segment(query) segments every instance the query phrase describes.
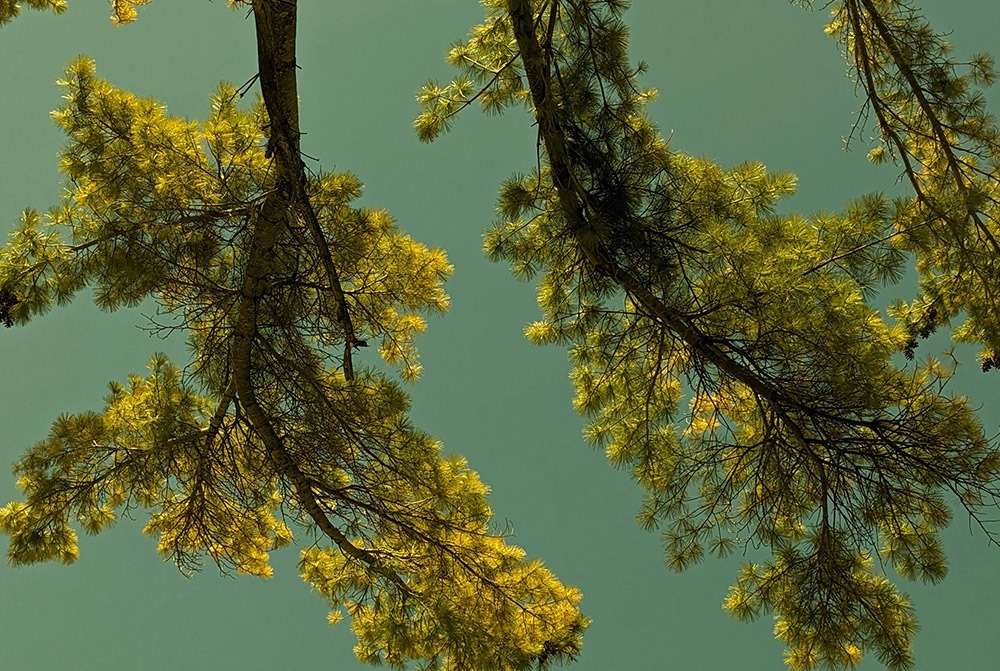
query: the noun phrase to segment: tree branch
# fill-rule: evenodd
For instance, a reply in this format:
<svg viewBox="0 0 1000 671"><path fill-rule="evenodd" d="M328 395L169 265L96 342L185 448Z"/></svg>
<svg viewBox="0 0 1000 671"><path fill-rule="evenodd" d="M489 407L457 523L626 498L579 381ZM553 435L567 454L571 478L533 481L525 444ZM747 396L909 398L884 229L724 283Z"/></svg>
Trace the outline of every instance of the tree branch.
<svg viewBox="0 0 1000 671"><path fill-rule="evenodd" d="M297 6L295 1L273 2L269 0L254 0L253 7L257 29L258 57L262 94L271 124L271 144L275 153L277 187L268 196L262 205L252 235L238 314L232 342L234 382L239 399L249 421L265 445L278 472L290 481L299 504L320 529L349 557L364 562L397 586L404 595L413 594L402 578L386 567L374 553L356 546L333 524L320 507L312 488L312 483L288 454L267 413L257 399L252 379L254 340L257 336L259 307L267 292L275 256L274 247L282 228L286 226L294 208L293 198L303 193L303 166L299 154L298 99L296 91L295 48Z"/></svg>

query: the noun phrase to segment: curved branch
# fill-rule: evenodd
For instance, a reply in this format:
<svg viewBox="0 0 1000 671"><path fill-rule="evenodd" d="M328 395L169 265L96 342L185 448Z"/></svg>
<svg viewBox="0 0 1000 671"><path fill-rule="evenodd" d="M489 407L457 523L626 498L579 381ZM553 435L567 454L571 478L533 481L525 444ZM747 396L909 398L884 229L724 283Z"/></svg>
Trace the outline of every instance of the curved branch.
<svg viewBox="0 0 1000 671"><path fill-rule="evenodd" d="M368 565L393 583L406 595L412 593L401 577L386 567L373 552L357 547L331 522L318 503L310 480L289 455L270 418L257 399L252 379L254 341L258 333L259 306L267 292L275 258L275 244L295 205L294 198L303 194L304 173L299 151L298 100L296 91L295 48L297 6L295 0L277 2L254 0L253 7L257 29L258 57L262 93L271 123L271 144L275 154L277 185L260 207L251 240L240 304L232 342L233 382L246 416L268 450L268 454L280 474L291 482L296 498L303 509L322 531L347 555Z"/></svg>

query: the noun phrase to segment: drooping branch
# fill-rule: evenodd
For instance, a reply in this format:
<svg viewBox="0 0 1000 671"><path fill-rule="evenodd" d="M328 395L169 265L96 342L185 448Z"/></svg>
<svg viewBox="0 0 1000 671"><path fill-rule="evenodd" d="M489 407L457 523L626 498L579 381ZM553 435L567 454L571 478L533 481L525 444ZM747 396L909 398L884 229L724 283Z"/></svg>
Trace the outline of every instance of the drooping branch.
<svg viewBox="0 0 1000 671"><path fill-rule="evenodd" d="M987 114L973 111L981 105L976 96L967 94L964 79L956 78L954 90L940 89L927 79L941 76L946 83L954 75L954 63L944 58L945 44L925 26L907 25L918 17L906 3L894 8L881 8L871 0L845 0L842 6L845 51L857 78L857 84L864 92L886 146L901 161L903 173L913 189L916 201L926 212L928 224L942 224L930 228L930 235L958 261L959 270L950 280L960 287L972 275L986 302L941 301L939 296L930 296L932 303L909 328L925 337L962 309L980 314L994 312L999 302L989 270L989 253L985 257L977 242L995 257L1000 251L1000 244L993 230L996 214L983 207L984 198L996 205L996 198L978 181L983 177L992 182L994 177L975 164L975 159L996 156L996 131ZM954 114L979 120L970 127L949 118ZM941 198L941 188L958 198ZM936 264L946 255L935 253L923 257L937 257ZM893 13L910 11L901 21ZM911 231L912 227L897 231L900 236ZM920 49L930 50L930 58Z"/></svg>
<svg viewBox="0 0 1000 671"><path fill-rule="evenodd" d="M560 109L552 95L548 56L536 38L530 0L508 0L507 4L533 102L539 130L548 157L551 174L561 207L580 250L594 271L616 283L638 302L648 316L660 323L722 372L750 388L762 399L768 401L787 424L800 436L802 431L788 415L786 407L791 400L780 390L722 349L719 345L704 335L690 320L657 297L638 279L618 265L599 237L592 232L586 213L587 195L574 175L559 117Z"/></svg>
<svg viewBox="0 0 1000 671"><path fill-rule="evenodd" d="M859 18L862 6L869 17L879 37L889 54L896 68L905 81L931 129L931 133L939 148L944 155L953 181L964 202L969 202L969 185L964 175L965 169L955 153L955 148L945 129L945 122L941 119L908 61L901 52L897 37L878 9L870 0L860 0L860 6L855 0L851 0L846 4L855 32L855 42L860 41L863 50L866 37L862 31ZM897 133L884 114L878 92L870 75L870 63L866 62L861 64L867 74L863 82L866 92L876 107L877 117L881 130L888 138L892 138L904 160L907 152L899 140ZM970 207L967 213L980 233L989 241L994 253L1000 253L1000 244L983 221L978 211ZM927 200L919 186L912 166L908 162L904 165L909 178L922 200ZM871 58L866 51L860 51L859 56L863 59Z"/></svg>

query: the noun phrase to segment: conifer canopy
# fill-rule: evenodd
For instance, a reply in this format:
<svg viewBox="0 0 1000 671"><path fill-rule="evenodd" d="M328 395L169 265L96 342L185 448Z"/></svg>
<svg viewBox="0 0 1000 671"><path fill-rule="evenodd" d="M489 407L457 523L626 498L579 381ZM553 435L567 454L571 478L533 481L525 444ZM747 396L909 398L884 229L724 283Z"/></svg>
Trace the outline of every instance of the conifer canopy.
<svg viewBox="0 0 1000 671"><path fill-rule="evenodd" d="M949 327L956 340L979 345L982 370L1000 367L1000 135L981 92L995 77L988 54L957 63L947 42L907 0L843 0L829 4L828 35L838 43L865 103L859 121L878 130L871 162L895 162L911 192L903 198L863 193L834 212L806 215L780 211L797 181L751 160L731 168L675 150L644 111L657 92L639 83L646 66L629 61L626 0L482 0L486 18L446 56L458 75L420 88L414 131L426 143L438 138L474 102L493 114L523 106L537 129L538 152L499 187L496 220L485 235L484 252L523 280L536 280L541 318L524 329L529 341L566 347L586 441L604 450L611 465L628 469L646 496L637 522L662 533L667 565L674 570L750 547L765 549L765 560L743 563L722 607L741 620L773 613L790 669L850 669L869 653L892 671L912 669L916 614L893 577L937 583L949 570L939 533L958 511L986 528L999 497L1000 453L967 399L946 390L954 369L936 357L914 360L920 340ZM68 139L59 159L66 185L62 202L44 213L28 209L0 252L0 322L21 328L90 287L101 310L111 311L153 300L186 336L191 360L183 367L155 352L146 373L111 385L101 411L60 416L14 466L23 498L0 509L12 564L77 560L77 531L97 534L137 508L150 511L144 530L184 573L212 562L225 571L270 577L269 551L301 539L300 575L331 604L330 622L349 614L361 662L446 671L520 671L576 659L590 620L579 609L581 594L495 530L486 487L466 461L410 422L404 386L422 373L414 338L450 304L442 283L453 271L445 253L407 237L387 212L356 206L363 185L350 172L317 172L306 166L300 144L296 0L228 0L254 19L258 72L246 85L218 84L206 119L190 122L101 78L86 55L68 63L54 120ZM920 276L919 294L880 313L877 289L898 279L912 259ZM112 22L127 25L149 0L111 0ZM0 25L18 17L21 4L0 0ZM64 12L63 0L26 0L28 8ZM372 344L384 366L363 365L356 351Z"/></svg>

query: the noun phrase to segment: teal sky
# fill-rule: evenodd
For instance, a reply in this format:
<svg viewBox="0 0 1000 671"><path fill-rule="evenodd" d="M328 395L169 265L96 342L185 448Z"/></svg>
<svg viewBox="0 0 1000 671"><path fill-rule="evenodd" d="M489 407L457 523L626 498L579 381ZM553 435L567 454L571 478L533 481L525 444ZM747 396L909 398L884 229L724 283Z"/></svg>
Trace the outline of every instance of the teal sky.
<svg viewBox="0 0 1000 671"><path fill-rule="evenodd" d="M710 559L680 575L664 568L659 537L636 526L640 488L582 441L563 349L530 345L520 333L538 315L533 289L481 255L482 231L491 221L499 180L534 166L535 136L528 113L517 109L498 119L469 108L450 134L427 147L411 131L415 89L426 79L451 77L442 55L484 15L473 0L302 0L298 57L304 150L326 170L350 170L366 184L364 205L387 209L413 238L446 249L456 270L447 287L454 303L449 315L434 319L420 344L425 373L411 388L416 425L444 440L445 450L461 452L492 488L491 503L500 523L511 521L517 543L583 592L582 609L592 618L578 671L782 669L781 645L773 640L771 617L747 625L729 618L720 606L742 558ZM7 671L358 669L348 620L333 628L326 623L327 604L297 577L295 547L273 552L274 579L220 577L212 566L190 581L158 557L138 515L97 537L82 536L76 565L0 566L0 669ZM839 209L849 199L870 191L897 191L895 169L867 165L863 143L847 154L842 147L859 104L836 45L821 32L827 13L803 11L780 0L639 0L625 18L632 28L632 59L650 63L644 82L661 92L650 110L674 148L732 165L752 158L799 175L800 189L783 210ZM0 31L0 223L10 228L26 206L43 210L57 202L61 188L55 155L63 140L47 114L61 102L56 84L66 62L84 52L96 59L98 74L120 87L157 98L174 114L203 119L210 93L221 79L242 83L256 73L252 22L220 0L159 0L141 10L137 23L114 29L102 0L72 0L65 16L29 12ZM107 383L140 372L153 351L164 351L182 365L188 360L180 338L162 341L137 328L150 308L102 315L83 292L72 306L56 309L26 327L0 331L0 461L8 465L45 434L58 413L101 409ZM952 572L939 586L904 583L923 627L916 640L917 671L997 668L997 607L1000 603L1000 552L959 516L945 535ZM926 0L922 4L938 31L950 31L959 58L987 50L1000 57L1000 4L993 0ZM991 435L1000 429L1000 373L981 374L969 349L958 350L963 365L950 388L973 398ZM19 496L7 467L0 468L0 506ZM884 290L884 300L911 295L913 282ZM920 346L921 355L948 344L941 338ZM993 111L1000 111L1000 94L992 93Z"/></svg>

